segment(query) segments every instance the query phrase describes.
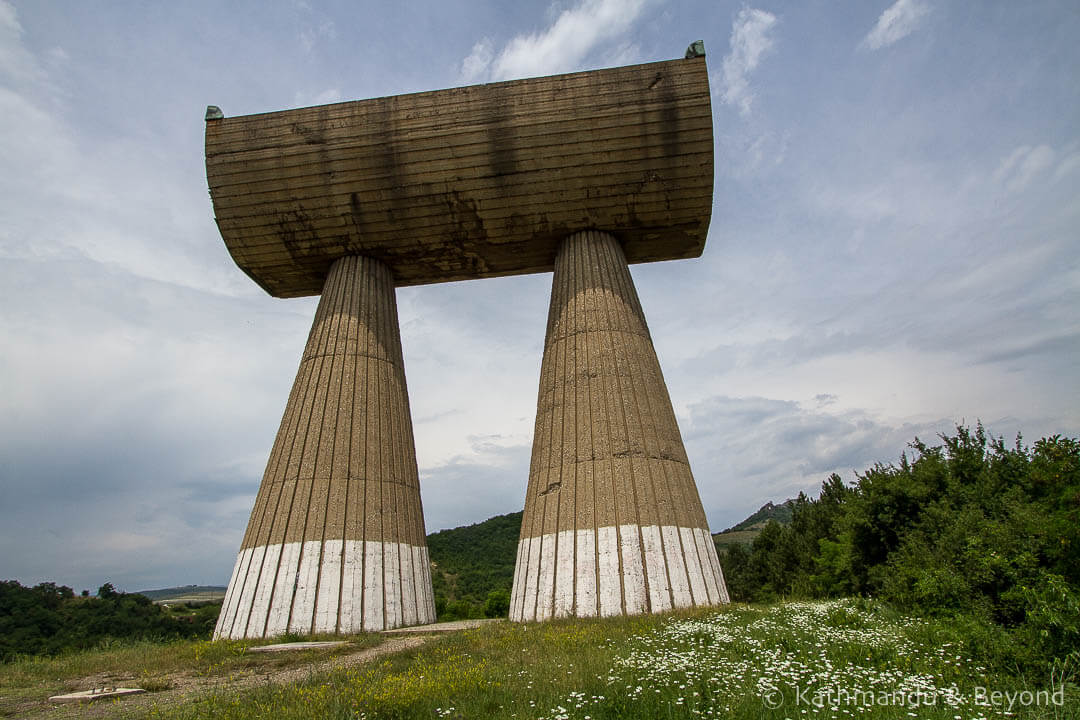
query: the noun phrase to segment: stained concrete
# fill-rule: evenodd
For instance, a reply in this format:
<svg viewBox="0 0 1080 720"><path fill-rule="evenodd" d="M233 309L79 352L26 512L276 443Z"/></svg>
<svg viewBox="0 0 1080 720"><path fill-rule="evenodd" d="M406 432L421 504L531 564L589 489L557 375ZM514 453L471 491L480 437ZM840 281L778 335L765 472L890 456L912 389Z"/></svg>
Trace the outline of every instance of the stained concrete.
<svg viewBox="0 0 1080 720"><path fill-rule="evenodd" d="M558 245L568 232L593 226L617 232L631 263L700 256L706 243L713 193L713 140L708 68L704 57L692 58L433 91L237 117L209 117L205 127L206 176L220 233L236 264L272 296L291 297L319 294L331 262L345 255L362 255L379 259L390 267L398 286L551 271Z"/></svg>
<svg viewBox="0 0 1080 720"><path fill-rule="evenodd" d="M680 60L233 118L211 111L206 126L207 177L220 232L234 260L254 281L277 298L323 294L232 575L215 636L258 638L290 633L371 631L433 622L434 605L394 293L401 286L555 270L531 465L512 596L511 619L628 614L727 602L727 592L663 378L626 263L698 257L704 250L712 202L713 146L707 70L703 55ZM566 234L599 226L619 236L593 231Z"/></svg>
<svg viewBox="0 0 1080 720"><path fill-rule="evenodd" d="M348 257L336 261L330 269L295 380L227 590L214 637L257 638L293 633L370 631L433 622L435 614L393 279L387 265L367 257Z"/></svg>
<svg viewBox="0 0 1080 720"><path fill-rule="evenodd" d="M563 616L628 615L729 602L728 594L661 370L620 242L607 233L588 231L572 234L561 244L556 261L541 375L530 472L512 592L510 619L524 622Z"/></svg>

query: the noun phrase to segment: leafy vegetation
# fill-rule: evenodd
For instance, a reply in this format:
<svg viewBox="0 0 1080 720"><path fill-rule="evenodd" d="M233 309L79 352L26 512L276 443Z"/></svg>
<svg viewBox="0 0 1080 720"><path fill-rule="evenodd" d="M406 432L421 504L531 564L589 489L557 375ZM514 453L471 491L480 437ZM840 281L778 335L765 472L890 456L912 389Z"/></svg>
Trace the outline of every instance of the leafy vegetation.
<svg viewBox="0 0 1080 720"><path fill-rule="evenodd" d="M505 617L508 611L522 512L493 517L478 524L441 531L427 536L429 555L432 562L432 577L437 616L440 621L445 620L490 617Z"/></svg>
<svg viewBox="0 0 1080 720"><path fill-rule="evenodd" d="M100 588L96 597L76 596L70 587L44 583L28 588L15 581L2 581L0 585L0 661L9 661L19 655L53 655L68 651L92 648L116 639L162 639L208 636L216 621L219 605L170 611L155 604L143 595L117 592L110 583Z"/></svg>
<svg viewBox="0 0 1080 720"><path fill-rule="evenodd" d="M949 617L970 625L974 643L993 662L1040 676L1056 662L1077 662L1080 645L1080 442L1054 435L1025 448L1019 438L1011 449L1000 439L988 439L981 425L973 431L962 426L933 448L915 439L913 461L902 455L899 465L875 465L849 487L835 474L824 483L819 499L800 496L795 502L790 524L768 523L749 549L732 545L722 560L729 590L736 599L765 601L781 597L818 598L855 595L879 598L899 609L929 616Z"/></svg>

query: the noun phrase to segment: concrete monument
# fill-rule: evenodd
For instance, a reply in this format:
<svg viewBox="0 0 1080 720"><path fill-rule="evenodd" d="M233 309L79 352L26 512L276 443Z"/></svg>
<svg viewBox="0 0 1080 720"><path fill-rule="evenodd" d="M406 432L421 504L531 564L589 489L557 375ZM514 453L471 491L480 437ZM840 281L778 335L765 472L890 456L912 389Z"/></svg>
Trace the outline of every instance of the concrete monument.
<svg viewBox="0 0 1080 720"><path fill-rule="evenodd" d="M511 607L512 620L644 612L727 601L726 590L648 330L626 264L697 257L704 249L712 201L712 130L707 69L699 42L681 60L538 78L231 118L210 106L206 124L207 177L219 230L237 265L274 297L322 296L229 585L215 636L266 637L288 632L352 632L434 622L435 616L395 297L395 287L555 270L540 388L534 445Z"/></svg>

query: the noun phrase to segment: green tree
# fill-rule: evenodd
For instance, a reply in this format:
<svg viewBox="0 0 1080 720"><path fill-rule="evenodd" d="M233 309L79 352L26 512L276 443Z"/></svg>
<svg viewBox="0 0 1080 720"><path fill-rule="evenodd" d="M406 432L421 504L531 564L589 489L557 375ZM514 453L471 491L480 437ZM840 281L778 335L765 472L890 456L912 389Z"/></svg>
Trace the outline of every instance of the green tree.
<svg viewBox="0 0 1080 720"><path fill-rule="evenodd" d="M1080 442L1057 435L1039 440L1029 450L1018 437L1013 447L991 437L979 423L974 430L957 426L955 434L941 436L942 445L930 446L916 438L911 444L913 459L903 455L898 465L876 465L859 475L849 488L834 474L824 483L818 499L797 498L789 525L768 524L748 550L733 546L722 560L733 598L764 601L777 597L822 597L843 594L875 595L906 611L934 615L959 615L988 628L986 637L1002 634L1003 662L1041 672L1055 659L1061 660L1080 645L1080 491Z"/></svg>
<svg viewBox="0 0 1080 720"><path fill-rule="evenodd" d="M488 593L485 603L484 610L484 615L489 618L494 618L507 617L509 613L510 601L510 593L504 589L496 589Z"/></svg>

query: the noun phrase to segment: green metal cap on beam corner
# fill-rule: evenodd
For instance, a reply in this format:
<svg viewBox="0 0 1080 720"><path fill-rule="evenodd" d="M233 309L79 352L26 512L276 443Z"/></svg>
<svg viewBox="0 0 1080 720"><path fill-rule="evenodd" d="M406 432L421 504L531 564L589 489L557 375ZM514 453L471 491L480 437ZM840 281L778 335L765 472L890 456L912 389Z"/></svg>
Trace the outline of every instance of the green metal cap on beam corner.
<svg viewBox="0 0 1080 720"><path fill-rule="evenodd" d="M698 40L691 43L688 47L685 55L685 59L689 59L699 57L705 57L705 50L703 40Z"/></svg>
<svg viewBox="0 0 1080 720"><path fill-rule="evenodd" d="M205 118L206 121L223 119L224 115L222 111L218 106L212 105L208 105L206 109Z"/></svg>

